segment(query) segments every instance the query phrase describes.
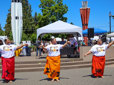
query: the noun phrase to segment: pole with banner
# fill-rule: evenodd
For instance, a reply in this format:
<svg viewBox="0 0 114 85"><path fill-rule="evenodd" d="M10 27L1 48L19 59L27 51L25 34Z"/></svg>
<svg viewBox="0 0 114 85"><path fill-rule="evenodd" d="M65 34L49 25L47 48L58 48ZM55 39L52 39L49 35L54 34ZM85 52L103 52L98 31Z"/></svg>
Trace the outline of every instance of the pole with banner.
<svg viewBox="0 0 114 85"><path fill-rule="evenodd" d="M88 29L88 24L90 11L90 8L88 8L88 2L86 1L82 1L82 8L80 8L80 12L82 23L83 30Z"/></svg>
<svg viewBox="0 0 114 85"><path fill-rule="evenodd" d="M21 41L22 33L23 22L22 19L22 4L21 0L12 0L11 5L11 25L13 37L13 40L16 45L19 45Z"/></svg>

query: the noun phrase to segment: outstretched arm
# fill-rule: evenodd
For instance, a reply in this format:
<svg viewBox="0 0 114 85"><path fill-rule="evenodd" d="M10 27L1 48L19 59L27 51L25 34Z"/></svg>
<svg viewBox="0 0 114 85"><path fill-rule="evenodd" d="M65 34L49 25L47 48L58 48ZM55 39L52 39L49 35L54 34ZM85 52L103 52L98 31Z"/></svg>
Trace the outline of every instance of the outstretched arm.
<svg viewBox="0 0 114 85"><path fill-rule="evenodd" d="M114 43L114 41L112 41L112 42L108 44L108 48L112 46Z"/></svg>
<svg viewBox="0 0 114 85"><path fill-rule="evenodd" d="M23 47L23 46L27 46L29 44L23 44L19 46L15 49L17 50Z"/></svg>
<svg viewBox="0 0 114 85"><path fill-rule="evenodd" d="M42 45L43 50L46 52L48 50L45 48L46 47Z"/></svg>
<svg viewBox="0 0 114 85"><path fill-rule="evenodd" d="M84 58L85 57L93 52L89 51L88 52L84 54Z"/></svg>
<svg viewBox="0 0 114 85"><path fill-rule="evenodd" d="M70 41L68 41L61 47L64 48L67 44L71 44Z"/></svg>

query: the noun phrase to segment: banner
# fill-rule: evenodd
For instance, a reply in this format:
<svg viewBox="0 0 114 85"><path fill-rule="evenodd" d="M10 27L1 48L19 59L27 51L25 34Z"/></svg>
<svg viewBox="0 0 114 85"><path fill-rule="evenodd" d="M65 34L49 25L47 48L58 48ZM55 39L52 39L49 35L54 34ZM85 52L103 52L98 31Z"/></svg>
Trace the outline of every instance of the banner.
<svg viewBox="0 0 114 85"><path fill-rule="evenodd" d="M80 8L80 11L82 23L83 30L88 29L88 24L90 11L90 8Z"/></svg>

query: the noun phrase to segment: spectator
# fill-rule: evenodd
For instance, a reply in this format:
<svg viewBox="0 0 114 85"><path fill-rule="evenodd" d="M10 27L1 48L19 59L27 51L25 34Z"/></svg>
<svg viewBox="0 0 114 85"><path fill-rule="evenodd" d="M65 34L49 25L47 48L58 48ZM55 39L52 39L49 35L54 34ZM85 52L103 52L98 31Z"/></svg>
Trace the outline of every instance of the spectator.
<svg viewBox="0 0 114 85"><path fill-rule="evenodd" d="M81 46L85 46L85 42L83 41L81 41Z"/></svg>
<svg viewBox="0 0 114 85"><path fill-rule="evenodd" d="M63 36L62 38L62 41L59 43L62 44L62 45L66 43L66 40L65 42Z"/></svg>
<svg viewBox="0 0 114 85"><path fill-rule="evenodd" d="M92 43L91 39L88 39L88 46L91 46L92 44Z"/></svg>
<svg viewBox="0 0 114 85"><path fill-rule="evenodd" d="M36 40L36 56L39 56L40 58L41 54L41 42L39 37L37 42Z"/></svg>
<svg viewBox="0 0 114 85"><path fill-rule="evenodd" d="M71 47L75 47L75 44L76 40L73 35L70 35L69 41L71 42Z"/></svg>

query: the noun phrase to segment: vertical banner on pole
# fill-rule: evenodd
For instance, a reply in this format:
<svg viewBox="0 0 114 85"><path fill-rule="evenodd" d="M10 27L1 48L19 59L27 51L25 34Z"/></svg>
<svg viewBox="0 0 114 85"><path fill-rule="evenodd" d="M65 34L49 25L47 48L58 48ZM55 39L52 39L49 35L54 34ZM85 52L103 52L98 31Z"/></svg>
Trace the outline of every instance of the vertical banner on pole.
<svg viewBox="0 0 114 85"><path fill-rule="evenodd" d="M21 41L22 33L23 22L22 19L22 5L21 0L12 0L11 7L11 23L13 38L13 40L16 45L19 45Z"/></svg>
<svg viewBox="0 0 114 85"><path fill-rule="evenodd" d="M82 23L83 30L88 29L88 24L90 11L90 8L87 7L88 3L87 1L82 1L82 8L80 8L80 12Z"/></svg>

